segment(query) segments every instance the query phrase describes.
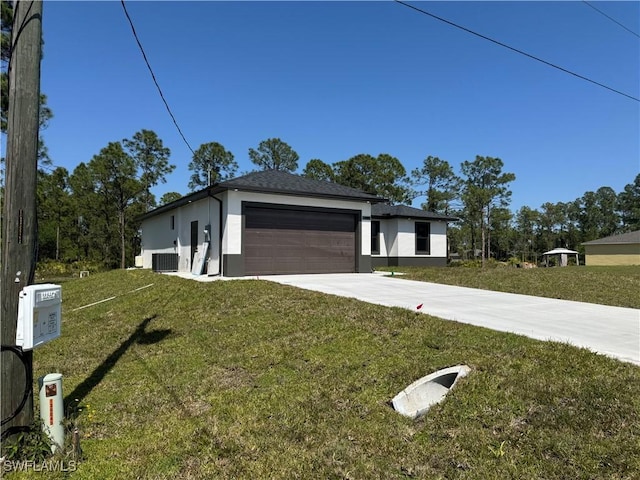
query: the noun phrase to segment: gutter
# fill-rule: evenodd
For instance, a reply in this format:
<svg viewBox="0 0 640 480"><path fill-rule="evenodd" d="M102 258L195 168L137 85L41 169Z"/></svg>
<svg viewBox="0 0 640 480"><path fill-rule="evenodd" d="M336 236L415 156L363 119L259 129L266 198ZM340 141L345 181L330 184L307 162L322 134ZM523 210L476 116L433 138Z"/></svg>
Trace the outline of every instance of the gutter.
<svg viewBox="0 0 640 480"><path fill-rule="evenodd" d="M223 276L223 272L222 268L223 264L223 260L222 245L223 236L222 207L222 201L216 197L212 194L210 189L207 190L207 196L217 201L219 205L219 265L219 276L221 277Z"/></svg>

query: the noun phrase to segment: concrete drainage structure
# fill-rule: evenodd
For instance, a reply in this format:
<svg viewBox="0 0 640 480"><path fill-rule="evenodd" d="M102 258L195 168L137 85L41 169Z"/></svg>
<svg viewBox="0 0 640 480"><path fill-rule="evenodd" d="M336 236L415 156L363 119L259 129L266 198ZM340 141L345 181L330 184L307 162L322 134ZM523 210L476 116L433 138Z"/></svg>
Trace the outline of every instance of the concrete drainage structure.
<svg viewBox="0 0 640 480"><path fill-rule="evenodd" d="M467 375L471 369L465 365L460 365L440 370L421 378L410 385L394 397L392 401L393 408L401 414L415 419L423 415L428 411L430 407L442 401L450 390L453 388L458 379Z"/></svg>

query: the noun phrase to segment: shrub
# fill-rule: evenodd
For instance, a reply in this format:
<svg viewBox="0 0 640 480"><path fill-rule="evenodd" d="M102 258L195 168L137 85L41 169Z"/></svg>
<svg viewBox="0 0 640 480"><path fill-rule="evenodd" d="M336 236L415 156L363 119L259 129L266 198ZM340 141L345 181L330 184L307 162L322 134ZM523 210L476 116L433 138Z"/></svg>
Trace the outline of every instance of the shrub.
<svg viewBox="0 0 640 480"><path fill-rule="evenodd" d="M519 258L515 257L510 257L507 262L508 265L514 267L515 267L519 266L522 262Z"/></svg>
<svg viewBox="0 0 640 480"><path fill-rule="evenodd" d="M38 419L31 424L26 431L20 433L13 439L2 443L2 455L5 460L41 462L51 456L51 443L48 437L43 431L41 421Z"/></svg>
<svg viewBox="0 0 640 480"><path fill-rule="evenodd" d="M38 263L36 269L36 278L46 278L66 276L70 276L71 272L70 265L64 263L59 261L53 260L45 260Z"/></svg>
<svg viewBox="0 0 640 480"><path fill-rule="evenodd" d="M107 270L97 263L86 260L68 262L64 262L48 259L38 262L36 269L36 279L40 280L47 279L65 277L78 277L81 271L88 271L91 273L96 273Z"/></svg>

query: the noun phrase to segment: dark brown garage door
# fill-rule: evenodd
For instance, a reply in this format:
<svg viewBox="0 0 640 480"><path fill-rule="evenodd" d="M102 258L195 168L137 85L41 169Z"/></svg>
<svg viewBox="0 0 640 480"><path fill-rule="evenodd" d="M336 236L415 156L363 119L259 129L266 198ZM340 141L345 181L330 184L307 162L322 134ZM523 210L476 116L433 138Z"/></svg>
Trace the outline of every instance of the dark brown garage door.
<svg viewBox="0 0 640 480"><path fill-rule="evenodd" d="M244 210L245 218L244 243L245 275L316 273L347 273L356 271L356 216L352 213L337 213L339 212L305 209L301 210L273 208L269 207L245 206Z"/></svg>

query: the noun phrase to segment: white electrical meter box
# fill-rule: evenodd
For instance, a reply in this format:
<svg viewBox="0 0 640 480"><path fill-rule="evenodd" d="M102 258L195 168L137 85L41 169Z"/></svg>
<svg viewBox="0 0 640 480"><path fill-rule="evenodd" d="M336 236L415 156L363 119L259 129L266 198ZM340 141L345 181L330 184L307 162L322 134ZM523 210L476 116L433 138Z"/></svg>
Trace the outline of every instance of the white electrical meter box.
<svg viewBox="0 0 640 480"><path fill-rule="evenodd" d="M30 350L47 342L59 337L61 333L61 286L52 284L40 284L25 286L19 294L18 313L16 337L16 345L21 346L23 350Z"/></svg>

